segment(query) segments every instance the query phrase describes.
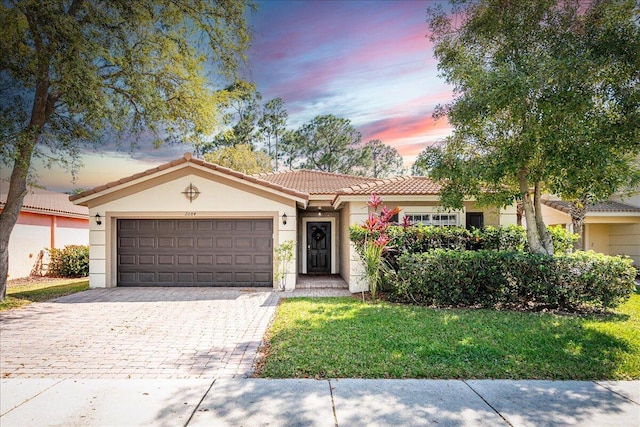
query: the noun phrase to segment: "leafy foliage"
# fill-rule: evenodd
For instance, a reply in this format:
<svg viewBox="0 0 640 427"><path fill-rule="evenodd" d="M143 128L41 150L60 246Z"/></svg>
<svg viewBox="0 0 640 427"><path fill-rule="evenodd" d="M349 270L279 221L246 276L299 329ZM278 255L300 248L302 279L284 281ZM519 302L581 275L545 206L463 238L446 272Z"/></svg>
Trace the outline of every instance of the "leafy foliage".
<svg viewBox="0 0 640 427"><path fill-rule="evenodd" d="M371 176L377 178L385 178L391 176L396 176L404 174L403 159L395 148L385 144L378 139L366 142L363 147L367 152L367 156L370 156L370 166L366 173L367 176Z"/></svg>
<svg viewBox="0 0 640 427"><path fill-rule="evenodd" d="M502 206L522 199L527 220L527 237L531 252L553 254L552 242L542 220L540 198L542 191L549 191L569 200L589 195L596 199L604 199L620 188L638 181L638 171L631 161L640 151L640 110L637 106L640 96L640 28L637 24L638 6L634 0L581 2L576 0L558 2L554 0L526 1L477 0L453 3L453 10L449 15L440 8L430 8L428 14L439 69L446 81L454 86L455 99L452 103L439 107L435 117L447 116L455 131L440 146L427 148L420 156L413 172L429 174L443 183L442 200L447 207L461 207L464 195L475 196L479 202Z"/></svg>
<svg viewBox="0 0 640 427"><path fill-rule="evenodd" d="M152 141L155 147L166 141L202 144L220 125L220 106L229 101L231 91L215 89L216 80L227 82L235 80L249 42L245 13L252 5L246 0L211 1L203 0L167 1L161 0L111 1L44 1L17 0L0 4L0 157L0 163L13 168L6 204L0 215L0 300L5 297L8 260L8 243L26 192L26 183L34 156L69 167L73 172L80 164L80 151L84 145L108 143L118 146L126 140L133 150L141 141Z"/></svg>
<svg viewBox="0 0 640 427"><path fill-rule="evenodd" d="M274 274L274 278L279 287L280 290L285 290L286 282L286 278L290 264L294 257L295 241L291 240L287 240L275 248L274 253L274 263L276 267Z"/></svg>
<svg viewBox="0 0 640 427"><path fill-rule="evenodd" d="M252 145L246 144L241 144L234 146L221 148L204 155L205 160L246 174L252 174L268 172L272 172L271 158L265 153L261 151L254 151Z"/></svg>
<svg viewBox="0 0 640 427"><path fill-rule="evenodd" d="M318 170L327 172L362 175L367 170L369 159L366 152L360 147L361 135L351 124L350 120L330 115L324 115L316 117L295 132L292 141L296 146L297 152L301 159L303 168Z"/></svg>
<svg viewBox="0 0 640 427"><path fill-rule="evenodd" d="M54 277L66 277L70 278L77 277L85 277L89 275L89 247L82 245L67 245L62 249L50 248L48 250L50 258L47 275Z"/></svg>
<svg viewBox="0 0 640 427"><path fill-rule="evenodd" d="M287 112L284 108L284 101L280 98L275 98L264 104L261 117L258 122L259 130L260 135L265 144L267 153L273 160L274 166L277 172L278 166L279 161L282 156L279 152L279 146L282 139L286 132L286 128L288 116Z"/></svg>
<svg viewBox="0 0 640 427"><path fill-rule="evenodd" d="M573 311L615 308L635 291L635 271L629 258L607 256L590 252L581 252L551 256L512 251L468 251L434 250L425 253L417 254L404 253L398 260L398 281L394 287L392 294L394 300L427 305L448 306L518 307L527 309L550 308Z"/></svg>

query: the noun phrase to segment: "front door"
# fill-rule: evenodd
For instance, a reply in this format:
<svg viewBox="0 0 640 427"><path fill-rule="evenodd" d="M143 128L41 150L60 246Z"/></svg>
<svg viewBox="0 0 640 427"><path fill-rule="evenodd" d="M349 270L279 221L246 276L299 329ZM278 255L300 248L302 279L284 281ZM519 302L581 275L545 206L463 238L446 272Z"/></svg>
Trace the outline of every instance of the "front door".
<svg viewBox="0 0 640 427"><path fill-rule="evenodd" d="M309 222L307 225L307 273L331 273L331 222Z"/></svg>

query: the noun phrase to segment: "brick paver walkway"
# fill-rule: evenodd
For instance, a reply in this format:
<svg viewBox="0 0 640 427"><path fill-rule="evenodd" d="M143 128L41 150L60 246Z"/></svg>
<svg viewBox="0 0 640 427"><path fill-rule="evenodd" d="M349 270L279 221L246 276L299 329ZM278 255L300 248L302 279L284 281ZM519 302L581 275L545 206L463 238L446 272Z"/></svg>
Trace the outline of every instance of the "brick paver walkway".
<svg viewBox="0 0 640 427"><path fill-rule="evenodd" d="M91 290L44 303L33 304L26 308L0 313L0 377L5 378L19 377L26 378L203 378L240 377L250 375L253 363L264 334L274 314L280 294L266 290L223 288L115 288Z"/></svg>

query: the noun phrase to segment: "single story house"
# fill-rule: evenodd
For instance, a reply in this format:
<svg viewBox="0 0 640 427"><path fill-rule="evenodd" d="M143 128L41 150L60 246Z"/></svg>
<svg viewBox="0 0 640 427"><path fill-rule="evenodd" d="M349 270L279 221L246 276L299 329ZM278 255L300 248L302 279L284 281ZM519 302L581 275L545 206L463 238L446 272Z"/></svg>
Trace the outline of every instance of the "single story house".
<svg viewBox="0 0 640 427"><path fill-rule="evenodd" d="M462 211L445 211L440 204L439 185L424 177L401 177L379 179L307 170L293 170L264 174L248 175L194 158L187 152L183 157L149 170L104 185L71 197L73 203L90 208L90 287L139 286L255 286L278 287L274 280L274 249L288 241L295 242L294 257L286 269L285 290L295 289L299 275L314 274L342 275L353 293L364 288L360 259L349 239L349 226L365 221L368 214L367 201L373 191L381 197L384 205L400 208L415 221L437 225L507 225L516 223L516 209L478 208L472 200L467 201Z"/></svg>
<svg viewBox="0 0 640 427"><path fill-rule="evenodd" d="M67 194L53 192L37 188L29 188L28 194L24 197L23 205L11 235L9 243L9 261L8 280L30 276L36 265L41 262L44 254L46 263L46 255L43 251L47 248L62 248L68 245L89 245L89 225L88 208L71 203ZM9 186L9 182L4 181L0 183L0 212L4 209L6 202Z"/></svg>
<svg viewBox="0 0 640 427"><path fill-rule="evenodd" d="M630 198L624 199L620 198L602 202L596 202L588 205L583 226L583 242L585 250L593 250L608 255L626 255L633 259L636 266L640 266L640 194ZM543 219L547 225L561 225L570 230L572 229L571 210L571 203L549 196L542 199Z"/></svg>

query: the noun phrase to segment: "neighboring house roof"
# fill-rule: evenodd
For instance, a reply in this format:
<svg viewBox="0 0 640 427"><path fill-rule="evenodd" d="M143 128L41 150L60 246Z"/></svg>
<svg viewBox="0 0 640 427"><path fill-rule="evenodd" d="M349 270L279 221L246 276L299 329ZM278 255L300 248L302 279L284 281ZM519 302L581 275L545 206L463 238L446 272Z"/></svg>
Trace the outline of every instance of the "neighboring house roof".
<svg viewBox="0 0 640 427"><path fill-rule="evenodd" d="M255 176L272 183L311 194L335 194L341 189L355 185L376 182L378 179L366 177L332 173L328 172L302 169L300 170L289 170L280 172L256 174Z"/></svg>
<svg viewBox="0 0 640 427"><path fill-rule="evenodd" d="M587 214L592 213L640 213L640 207L638 207L614 201L605 201L601 202L590 203L587 208ZM571 213L571 202L560 200L553 200L541 199L543 204L559 211L569 214Z"/></svg>
<svg viewBox="0 0 640 427"><path fill-rule="evenodd" d="M63 193L53 192L33 187L29 187L26 195L23 201L23 205L21 211L51 215L55 216L78 217L88 217L88 208L75 205L69 201L69 195ZM0 210L5 208L9 187L9 182L3 180L0 184Z"/></svg>
<svg viewBox="0 0 640 427"><path fill-rule="evenodd" d="M74 201L96 195L106 190L118 187L154 175L167 169L189 163L200 166L238 180L260 186L304 200L308 200L308 194L303 192L261 179L251 175L247 175L222 166L210 163L200 159L193 158L190 153L186 153L183 157L148 170L91 189L70 197L69 200Z"/></svg>

